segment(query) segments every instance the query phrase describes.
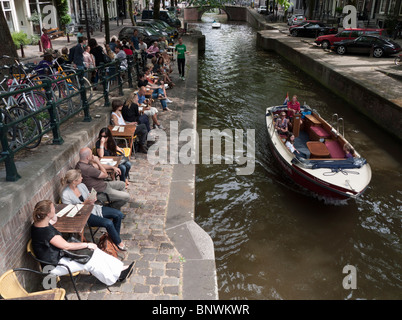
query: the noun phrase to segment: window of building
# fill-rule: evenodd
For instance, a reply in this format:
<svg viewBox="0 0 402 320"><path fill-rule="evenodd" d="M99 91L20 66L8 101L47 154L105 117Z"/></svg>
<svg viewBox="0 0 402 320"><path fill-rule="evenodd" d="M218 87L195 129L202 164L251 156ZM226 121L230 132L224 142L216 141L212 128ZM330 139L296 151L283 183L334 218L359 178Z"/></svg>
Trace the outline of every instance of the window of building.
<svg viewBox="0 0 402 320"><path fill-rule="evenodd" d="M381 14L385 13L386 6L387 4L387 0L381 0L379 9L379 13Z"/></svg>
<svg viewBox="0 0 402 320"><path fill-rule="evenodd" d="M10 1L5 1L1 0L1 3L4 14L9 28L11 32L14 32L15 30L14 22L13 20Z"/></svg>
<svg viewBox="0 0 402 320"><path fill-rule="evenodd" d="M396 0L390 0L388 10L388 14L394 14L396 2ZM395 13L396 15L396 12Z"/></svg>

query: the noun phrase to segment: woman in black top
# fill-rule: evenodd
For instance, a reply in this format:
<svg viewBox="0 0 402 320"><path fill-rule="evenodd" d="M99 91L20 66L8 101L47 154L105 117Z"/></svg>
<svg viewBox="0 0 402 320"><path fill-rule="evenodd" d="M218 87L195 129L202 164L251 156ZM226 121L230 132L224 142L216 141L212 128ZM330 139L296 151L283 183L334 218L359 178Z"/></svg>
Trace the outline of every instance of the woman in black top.
<svg viewBox="0 0 402 320"><path fill-rule="evenodd" d="M125 103L122 110L122 114L125 121L131 122L135 122L139 124L145 124L149 133L150 129L151 131L148 116L139 111L138 98L138 97L137 93L133 91L128 98Z"/></svg>
<svg viewBox="0 0 402 320"><path fill-rule="evenodd" d="M124 150L117 146L115 140L112 135L111 131L106 127L100 130L97 142L96 143L96 148L98 156L101 158L105 156L117 156L119 152L120 154L124 155ZM117 165L121 172L120 177L120 181L125 181L127 187L129 184L129 174L131 167L131 161L125 161L124 163Z"/></svg>
<svg viewBox="0 0 402 320"><path fill-rule="evenodd" d="M61 233L54 228L53 224L57 222L57 218L54 205L51 200L42 200L35 205L33 216L34 223L31 228L31 234L33 250L38 259L49 262L52 265L60 264L50 271L54 275L60 276L68 273L67 269L61 264L68 266L71 272L85 270L89 272L99 280L109 286L113 284L117 281L123 281L131 274L133 267L133 263L125 267L121 261L97 248L97 245L93 243L75 242L69 243L62 237ZM92 257L86 264L82 264L63 256L62 250L74 251L86 248L94 250Z"/></svg>
<svg viewBox="0 0 402 320"><path fill-rule="evenodd" d="M90 47L91 48L90 53L91 54L94 56L95 60L95 64L97 67L100 66L101 63L105 63L104 56L105 53L104 52L102 47L98 45L96 39L92 38L88 41L89 48ZM95 75L94 82L95 83L97 83L99 78L98 70L97 70Z"/></svg>

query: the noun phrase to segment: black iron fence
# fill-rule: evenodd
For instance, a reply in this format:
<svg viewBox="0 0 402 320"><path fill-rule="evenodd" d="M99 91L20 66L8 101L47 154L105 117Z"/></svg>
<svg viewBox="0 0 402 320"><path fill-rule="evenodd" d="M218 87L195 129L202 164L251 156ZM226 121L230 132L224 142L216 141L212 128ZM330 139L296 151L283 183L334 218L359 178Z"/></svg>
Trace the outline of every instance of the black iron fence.
<svg viewBox="0 0 402 320"><path fill-rule="evenodd" d="M91 123L90 106L102 99L106 108L110 106L109 94L114 90L118 90L118 95L123 97L123 85L127 84L129 88L133 88L133 76L138 69L132 56L127 56L128 70L122 69L118 60L103 64L95 69L83 70L77 70L76 74L72 74L65 77L59 77L55 79L43 79L40 84L22 89L0 94L0 99L3 103L3 107L0 111L0 162L5 162L6 181L16 181L21 177L18 173L14 159L15 154L41 140L45 134L52 133L52 144L62 145L64 141L60 129L61 124L83 111L84 116L82 121ZM36 110L30 109L23 105L8 106L10 98L33 92L38 91L45 94L46 98L44 105ZM102 94L88 101L87 91L100 84L92 84L88 86L85 82L84 73L98 70L103 88ZM68 90L65 96L56 96L54 92L54 86L64 81L71 83L74 78L79 80L78 90ZM68 102L76 106L66 113L61 113L61 106ZM78 101L74 101L75 97Z"/></svg>

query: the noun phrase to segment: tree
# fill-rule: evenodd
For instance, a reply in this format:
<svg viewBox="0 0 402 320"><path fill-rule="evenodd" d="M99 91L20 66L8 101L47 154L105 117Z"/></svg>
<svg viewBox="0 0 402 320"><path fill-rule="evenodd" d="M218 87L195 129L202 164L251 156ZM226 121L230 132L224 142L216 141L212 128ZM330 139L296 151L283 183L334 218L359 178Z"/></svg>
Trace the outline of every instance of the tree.
<svg viewBox="0 0 402 320"><path fill-rule="evenodd" d="M109 21L108 4L108 0L102 0L103 6L104 15L105 31L105 40L107 44L110 42L110 32Z"/></svg>
<svg viewBox="0 0 402 320"><path fill-rule="evenodd" d="M154 19L160 19L160 0L154 0L154 10L153 8L154 14Z"/></svg>
<svg viewBox="0 0 402 320"><path fill-rule="evenodd" d="M128 6L129 16L133 26L136 26L136 23L134 18L132 0L128 0Z"/></svg>
<svg viewBox="0 0 402 320"><path fill-rule="evenodd" d="M0 43L5 44L9 44L13 43L12 37L1 5L0 6ZM1 46L0 47L0 55L7 55L14 58L18 59L18 56L17 51L14 45L3 45Z"/></svg>

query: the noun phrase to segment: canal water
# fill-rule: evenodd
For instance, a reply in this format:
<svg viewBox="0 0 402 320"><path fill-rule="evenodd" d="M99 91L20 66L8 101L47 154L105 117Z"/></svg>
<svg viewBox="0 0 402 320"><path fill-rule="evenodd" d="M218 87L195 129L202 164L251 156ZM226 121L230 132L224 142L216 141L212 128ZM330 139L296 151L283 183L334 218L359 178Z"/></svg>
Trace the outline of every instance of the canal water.
<svg viewBox="0 0 402 320"><path fill-rule="evenodd" d="M401 221L402 189L401 145L335 95L281 57L256 48L256 31L247 24L226 21L225 15L203 14L203 22L195 24L206 37L206 52L199 60L198 130L201 135L201 129L244 129L255 129L256 164L254 174L244 176L236 175L237 164L199 164L196 169L196 222L214 239L219 295L221 299L402 299ZM317 109L324 118L329 120L334 112L345 120L345 136L371 165L373 174L371 183L363 196L357 200L334 202L319 199L287 179L269 150L264 116L266 107L283 103L287 92L298 95L299 100ZM343 285L345 277L351 275L356 282L356 289ZM222 21L222 29L211 29L213 19Z"/></svg>

